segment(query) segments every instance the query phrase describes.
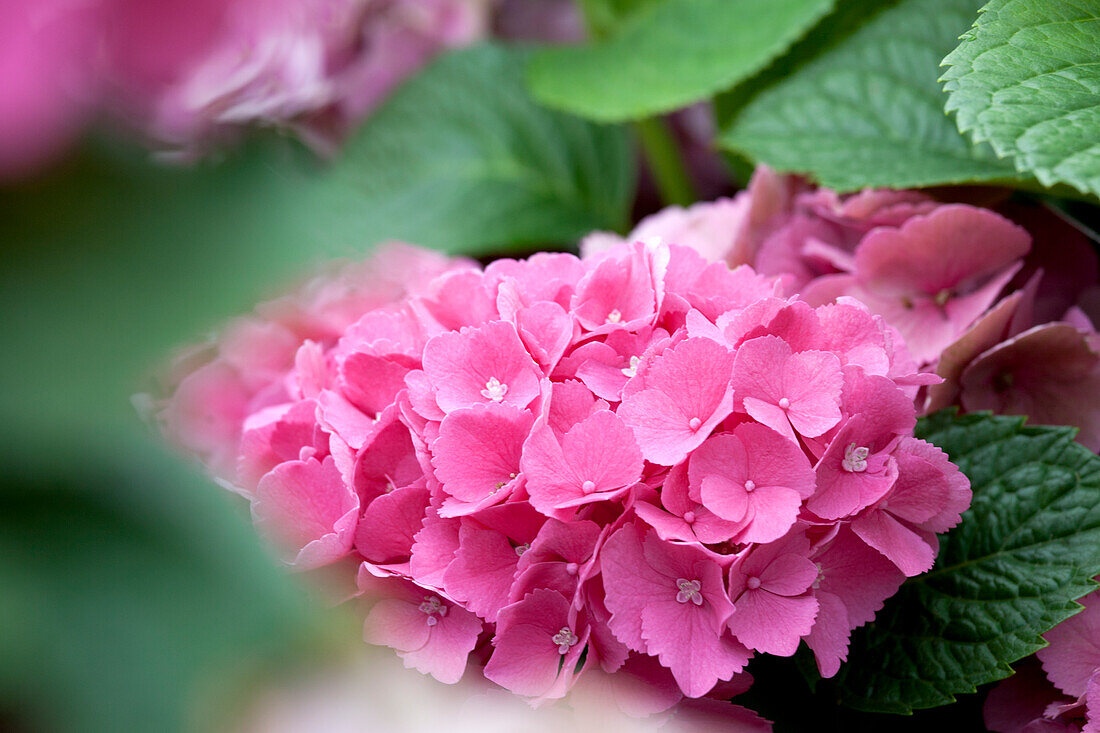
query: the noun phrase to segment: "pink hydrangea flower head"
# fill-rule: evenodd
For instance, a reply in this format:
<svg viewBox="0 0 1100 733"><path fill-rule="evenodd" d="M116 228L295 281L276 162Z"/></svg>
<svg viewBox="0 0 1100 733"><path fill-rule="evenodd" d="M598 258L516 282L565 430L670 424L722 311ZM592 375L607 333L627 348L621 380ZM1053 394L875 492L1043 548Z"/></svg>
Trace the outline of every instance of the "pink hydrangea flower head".
<svg viewBox="0 0 1100 733"><path fill-rule="evenodd" d="M546 254L479 267L399 247L379 256L374 270L349 266L240 321L214 347L180 361L171 379L177 390L160 415L166 431L253 504L253 516L295 567L344 572L354 564L363 597L373 603L364 629L368 641L393 645L407 664L451 683L472 663L490 680L539 704L569 692L611 686L633 711L659 713L686 697L727 696L743 691L750 651L788 655L806 638L824 674L834 674L846 655L850 630L869 621L904 577L928 567L936 553L936 535L957 523L971 496L965 479L936 448L912 438L915 391L936 378L920 375L897 332L854 300L821 306L779 297L775 279L706 259L683 246L621 243L586 258ZM709 700L684 709L685 720L724 720L753 729L764 724L745 711ZM638 705L637 689L652 690L658 703ZM743 227L733 238L756 245L757 235ZM795 204L776 188L775 211Z"/></svg>
<svg viewBox="0 0 1100 733"><path fill-rule="evenodd" d="M958 337L990 306L1021 265L1021 259L1030 249L1030 235L1020 227L987 210L960 204L940 206L927 215L913 217L897 228L879 228L869 233L856 248L853 274L824 278L804 293L810 302L825 302L841 292L855 296L901 332L914 356L921 362L933 362L944 348Z"/></svg>

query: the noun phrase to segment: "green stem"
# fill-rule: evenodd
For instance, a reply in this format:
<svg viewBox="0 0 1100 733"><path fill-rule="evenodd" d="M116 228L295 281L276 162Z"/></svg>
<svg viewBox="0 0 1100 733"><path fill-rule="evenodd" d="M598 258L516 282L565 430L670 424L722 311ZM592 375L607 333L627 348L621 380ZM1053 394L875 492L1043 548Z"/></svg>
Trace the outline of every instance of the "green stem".
<svg viewBox="0 0 1100 733"><path fill-rule="evenodd" d="M643 150L648 164L664 203L685 206L695 202L697 198L693 185L682 160L679 148L670 131L665 120L659 117L651 117L634 123Z"/></svg>

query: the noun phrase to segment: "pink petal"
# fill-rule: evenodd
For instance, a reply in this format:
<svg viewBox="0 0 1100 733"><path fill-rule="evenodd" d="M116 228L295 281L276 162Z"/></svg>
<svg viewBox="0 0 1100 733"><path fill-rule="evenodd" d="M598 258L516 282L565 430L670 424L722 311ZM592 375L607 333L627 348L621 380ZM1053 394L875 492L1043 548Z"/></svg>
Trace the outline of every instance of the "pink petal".
<svg viewBox="0 0 1100 733"><path fill-rule="evenodd" d="M784 596L796 596L806 591L818 579L819 569L815 563L803 555L796 553L785 553L779 555L766 566L759 576L760 587L774 594Z"/></svg>
<svg viewBox="0 0 1100 733"><path fill-rule="evenodd" d="M689 452L701 444L712 429L732 411L732 394L729 377L733 359L725 347L707 339L692 338L681 342L655 359L646 373L647 388L635 394L625 395L617 414L632 429L646 459L661 465L673 465L683 460Z"/></svg>
<svg viewBox="0 0 1100 733"><path fill-rule="evenodd" d="M854 520L851 525L854 532L869 545L877 550L893 562L908 578L927 571L933 566L935 559L935 550L917 534L886 512L881 510L872 510Z"/></svg>
<svg viewBox="0 0 1100 733"><path fill-rule="evenodd" d="M454 560L448 567L443 576L444 586L456 600L464 602L466 608L489 622L495 621L500 610L508 603L509 593L515 576L518 559L515 549L504 535L494 530L479 527L474 521L463 518L459 532L459 544Z"/></svg>
<svg viewBox="0 0 1100 733"><path fill-rule="evenodd" d="M647 610L642 619L642 633L651 652L656 654L663 665L670 669L685 696L700 697L710 691L718 681L729 679L747 664L750 654L742 645L725 635L717 635L703 612L689 604L676 604L680 606L674 623L668 623L672 619L668 614L654 613L652 608Z"/></svg>
<svg viewBox="0 0 1100 733"><path fill-rule="evenodd" d="M449 413L459 408L496 403L524 408L539 395L541 372L524 347L514 326L504 321L492 321L479 327L441 334L430 339L425 346L423 356L424 370L436 389L436 401L444 412ZM495 392L490 388L491 379L500 385Z"/></svg>
<svg viewBox="0 0 1100 733"><path fill-rule="evenodd" d="M818 609L818 600L808 596L798 597L779 596L762 589L747 590L735 600L735 612L727 622L728 629L745 645L760 652L784 656L794 655L801 638L810 632Z"/></svg>
<svg viewBox="0 0 1100 733"><path fill-rule="evenodd" d="M1052 683L1069 696L1076 698L1087 693L1089 680L1095 670L1100 668L1100 594L1094 592L1081 600L1084 610L1063 622L1044 635L1049 645L1037 653L1043 667Z"/></svg>
<svg viewBox="0 0 1100 733"><path fill-rule="evenodd" d="M355 535L355 545L360 554L374 563L394 562L409 557L415 536L422 528L425 511L429 500L429 492L426 488L406 487L378 497L369 504L358 524Z"/></svg>
<svg viewBox="0 0 1100 733"><path fill-rule="evenodd" d="M427 644L416 650L400 653L406 666L432 676L437 680L446 684L455 684L460 680L465 670L469 654L473 651L483 627L481 620L472 613L456 605L448 605L448 613L431 628L430 637Z"/></svg>
<svg viewBox="0 0 1100 733"><path fill-rule="evenodd" d="M280 465L261 480L252 507L253 519L259 529L270 536L276 544L284 548L283 561L299 570L316 568L341 558L351 549L359 508L359 498L344 482L331 457L321 462L314 459L288 462Z"/></svg>
<svg viewBox="0 0 1100 733"><path fill-rule="evenodd" d="M819 604L819 611L810 634L806 638L807 645L814 653L819 671L823 678L832 678L837 672L842 662L846 661L851 629L845 604L836 596L830 593L820 591L814 594Z"/></svg>
<svg viewBox="0 0 1100 733"><path fill-rule="evenodd" d="M558 678L559 668L566 656L561 653L553 638L563 628L568 628L579 638L580 632L570 624L568 601L558 593L539 588L519 602L506 607L499 616L494 651L484 671L486 677L516 694L531 696L544 695Z"/></svg>
<svg viewBox="0 0 1100 733"><path fill-rule="evenodd" d="M533 421L533 414L505 404L486 404L475 407L456 409L443 420L438 438L432 448L432 462L445 492L463 502L476 502L490 497L513 482L519 474L523 442L527 437Z"/></svg>

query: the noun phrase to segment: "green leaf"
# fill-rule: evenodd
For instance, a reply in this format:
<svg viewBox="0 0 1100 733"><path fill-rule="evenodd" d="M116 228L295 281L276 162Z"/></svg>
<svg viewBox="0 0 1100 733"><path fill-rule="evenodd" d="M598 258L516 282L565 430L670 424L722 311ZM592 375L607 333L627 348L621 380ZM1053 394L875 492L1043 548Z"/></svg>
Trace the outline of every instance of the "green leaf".
<svg viewBox="0 0 1100 733"><path fill-rule="evenodd" d="M1061 182L1100 197L1100 3L1095 0L994 0L981 9L973 29L964 36L961 44L943 60L950 67L943 76L949 97L946 109L957 112L958 127L978 141L988 141L999 155L1012 158L1019 171L1033 174L1047 187Z"/></svg>
<svg viewBox="0 0 1100 733"><path fill-rule="evenodd" d="M321 192L325 206L348 238L366 242L401 239L446 250L483 253L503 249L573 241L593 229L621 230L626 227L634 184L634 158L628 134L622 127L598 125L540 107L528 95L521 76L527 52L493 46L483 46L446 55L405 85L366 123L329 172Z"/></svg>
<svg viewBox="0 0 1100 733"><path fill-rule="evenodd" d="M943 113L945 99L937 82L939 60L949 51L972 18L978 4L973 0L905 0L876 14L841 43L823 44L821 52L754 96L736 112L719 137L722 146L780 170L812 174L822 185L846 191L869 186L910 187L995 180L1014 177L1012 165L998 159L988 146L971 144Z"/></svg>
<svg viewBox="0 0 1100 733"><path fill-rule="evenodd" d="M921 421L917 434L945 450L971 481L975 499L960 525L942 537L938 564L928 573L906 582L870 625L854 633L849 658L836 679L841 701L860 710L901 713L952 703L956 695L1012 674L1009 665L1046 645L1040 635L1081 609L1074 601L1095 588L1092 577L1100 573L1100 458L1073 440L1073 427L1023 426L1023 418L975 414L958 417L951 411L943 411Z"/></svg>
<svg viewBox="0 0 1100 733"><path fill-rule="evenodd" d="M196 727L195 715L235 712L256 693L248 687L272 669L286 669L312 655L332 653L321 626L339 620L313 606L266 552L261 552L241 501L181 468L179 460L132 432L113 432L66 443L50 465L20 457L6 465L0 486L0 695L21 724L14 729L82 733L150 730L171 731L224 729L225 718ZM104 457L117 451L118 461Z"/></svg>
<svg viewBox="0 0 1100 733"><path fill-rule="evenodd" d="M584 15L584 21L590 34L596 38L602 38L634 14L648 6L662 2L665 0L578 0L577 4Z"/></svg>
<svg viewBox="0 0 1100 733"><path fill-rule="evenodd" d="M606 39L586 47L561 47L545 49L532 57L528 73L530 87L537 98L550 105L600 121L618 121L638 119L677 109L706 98L759 71L791 45L832 8L832 0L682 0L665 0L636 12Z"/></svg>

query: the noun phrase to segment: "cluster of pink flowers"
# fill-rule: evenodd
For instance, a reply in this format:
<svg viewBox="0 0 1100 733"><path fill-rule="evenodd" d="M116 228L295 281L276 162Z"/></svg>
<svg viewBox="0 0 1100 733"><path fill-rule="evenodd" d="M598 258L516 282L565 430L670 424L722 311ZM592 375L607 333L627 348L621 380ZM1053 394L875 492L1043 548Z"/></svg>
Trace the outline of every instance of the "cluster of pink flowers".
<svg viewBox="0 0 1100 733"><path fill-rule="evenodd" d="M691 247L711 261L751 265L760 273L779 277L788 291L817 306L852 296L900 332L919 365L944 379L921 393L921 411L930 412L955 403L968 411L991 410L1000 414L1027 415L1033 423L1079 426L1079 441L1094 451L1100 446L1100 338L1094 325L1100 321L1097 255L1085 236L1042 208L993 199L999 212L965 203L941 203L916 191L869 190L847 197L759 167L748 188L734 198L697 204L687 209L672 206L642 221L628 239L657 237ZM585 252L596 252L621 240L613 234L596 233L584 241ZM1031 248L1033 233L1040 245Z"/></svg>
<svg viewBox="0 0 1100 733"><path fill-rule="evenodd" d="M689 246L633 241L586 256L542 254L480 266L402 245L382 249L371 262L327 277L233 325L209 353L182 356L173 395L159 415L168 434L204 461L221 481L250 500L255 523L282 549L285 563L301 571L336 564L374 604L365 619L366 640L393 647L407 664L448 683L459 680L472 657L490 681L535 700L562 697L575 683L590 684L602 674L644 686L651 713L683 697L730 696L753 652L789 656L805 640L827 677L845 660L851 629L868 622L904 579L933 566L938 534L954 526L971 500L968 481L938 448L912 437L917 389L940 380L920 370L897 331L852 297L816 307L783 294L780 280L705 259Z"/></svg>
<svg viewBox="0 0 1100 733"><path fill-rule="evenodd" d="M984 714L986 726L997 733L1100 733L1100 592L1094 592L1082 600L1084 611L1070 618L1045 635L1049 645L1038 652L1038 663L1032 657L1019 665L1015 674L992 690L986 700Z"/></svg>
<svg viewBox="0 0 1100 733"><path fill-rule="evenodd" d="M0 0L0 174L13 176L33 167L70 140L87 117L104 111L146 134L152 143L167 150L192 154L245 125L258 124L292 126L317 146L330 146L403 80L444 47L467 44L485 31L487 0L129 0Z"/></svg>

